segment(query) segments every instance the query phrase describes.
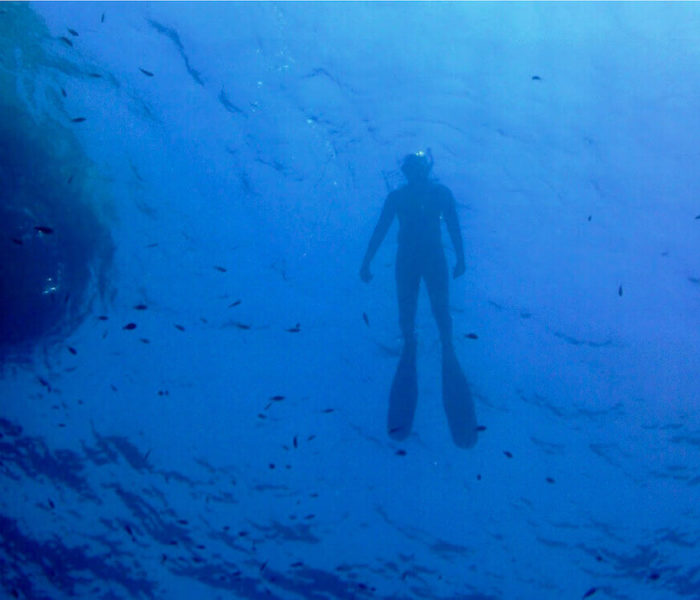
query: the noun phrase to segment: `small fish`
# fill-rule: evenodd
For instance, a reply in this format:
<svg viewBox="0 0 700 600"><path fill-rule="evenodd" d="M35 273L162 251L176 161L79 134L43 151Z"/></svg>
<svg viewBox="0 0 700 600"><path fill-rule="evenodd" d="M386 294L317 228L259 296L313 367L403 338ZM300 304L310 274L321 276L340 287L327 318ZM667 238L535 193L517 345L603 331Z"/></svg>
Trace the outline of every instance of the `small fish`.
<svg viewBox="0 0 700 600"><path fill-rule="evenodd" d="M481 481L482 477L481 474L477 474L476 479L479 481Z"/></svg>
<svg viewBox="0 0 700 600"><path fill-rule="evenodd" d="M264 561L259 568L260 572L264 571L268 563L268 561Z"/></svg>
<svg viewBox="0 0 700 600"><path fill-rule="evenodd" d="M238 328L243 330L247 330L251 329L251 326L250 325L239 322L235 322L234 325Z"/></svg>
<svg viewBox="0 0 700 600"><path fill-rule="evenodd" d="M140 304L138 304L133 307L136 310L146 310L148 306L142 303Z"/></svg>
<svg viewBox="0 0 700 600"><path fill-rule="evenodd" d="M184 519L180 519L176 521L182 525L188 525L188 521Z"/></svg>
<svg viewBox="0 0 700 600"><path fill-rule="evenodd" d="M296 561L289 566L292 568L298 568L303 566L305 564L301 561Z"/></svg>
<svg viewBox="0 0 700 600"><path fill-rule="evenodd" d="M51 509L55 508L55 504L49 497L48 502L49 505Z"/></svg>
<svg viewBox="0 0 700 600"><path fill-rule="evenodd" d="M92 72L87 75L92 78L102 78L102 75L98 73L94 72Z"/></svg>
<svg viewBox="0 0 700 600"><path fill-rule="evenodd" d="M11 238L11 241L17 245L23 245L23 241L21 239L17 238Z"/></svg>
<svg viewBox="0 0 700 600"><path fill-rule="evenodd" d="M535 81L541 81L541 77L537 75L533 75L531 79Z"/></svg>
<svg viewBox="0 0 700 600"><path fill-rule="evenodd" d="M304 517L305 520L309 520L314 519L316 515L312 513L305 516Z"/></svg>
<svg viewBox="0 0 700 600"><path fill-rule="evenodd" d="M69 346L67 348L69 352L73 355L75 355L77 354L77 350L73 347Z"/></svg>
<svg viewBox="0 0 700 600"><path fill-rule="evenodd" d="M621 296L623 295L623 289L621 284L618 289L618 295Z"/></svg>
<svg viewBox="0 0 700 600"><path fill-rule="evenodd" d="M149 77L153 77L154 75L154 73L143 68L139 67L139 70L144 74Z"/></svg>
<svg viewBox="0 0 700 600"><path fill-rule="evenodd" d="M37 379L42 386L47 388L50 392L51 389L51 386L49 382L47 380L40 376L37 376Z"/></svg>
<svg viewBox="0 0 700 600"><path fill-rule="evenodd" d="M464 335L466 336L464 337L475 340L478 339L478 335L475 333L469 333Z"/></svg>
<svg viewBox="0 0 700 600"><path fill-rule="evenodd" d="M699 213L696 217L695 215L695 220L700 220L700 215Z"/></svg>
<svg viewBox="0 0 700 600"><path fill-rule="evenodd" d="M217 265L215 265L214 268L215 269L221 272L227 272L227 270L225 267Z"/></svg>
<svg viewBox="0 0 700 600"><path fill-rule="evenodd" d="M294 448L298 448L298 440L297 436L294 436L293 440L293 444Z"/></svg>
<svg viewBox="0 0 700 600"><path fill-rule="evenodd" d="M139 341L145 344L150 344L150 340L147 338L139 338Z"/></svg>
<svg viewBox="0 0 700 600"><path fill-rule="evenodd" d="M399 456L406 456L407 453L406 450L402 449L398 449L395 454Z"/></svg>
<svg viewBox="0 0 700 600"><path fill-rule="evenodd" d="M597 588L596 587L592 587L581 597L584 598L584 599L590 597L596 593L597 592Z"/></svg>
<svg viewBox="0 0 700 600"><path fill-rule="evenodd" d="M98 316L98 318L99 320L104 321L108 320L108 316L102 315Z"/></svg>
<svg viewBox="0 0 700 600"><path fill-rule="evenodd" d="M73 47L73 45L72 41L68 38L64 36L61 36L59 39L69 46L72 47Z"/></svg>
<svg viewBox="0 0 700 600"><path fill-rule="evenodd" d="M178 324L174 324L174 327L180 331L184 332L185 331L185 327L182 325Z"/></svg>
<svg viewBox="0 0 700 600"><path fill-rule="evenodd" d="M656 572L653 572L649 574L648 578L653 581L657 580L660 578L660 574Z"/></svg>
<svg viewBox="0 0 700 600"><path fill-rule="evenodd" d="M104 23L105 19L105 13L102 13L101 16L100 22L103 23Z"/></svg>
<svg viewBox="0 0 700 600"><path fill-rule="evenodd" d="M137 326L135 323L131 322L123 326L122 330L134 330Z"/></svg>
<svg viewBox="0 0 700 600"><path fill-rule="evenodd" d="M40 226L35 226L34 229L39 232L45 234L51 234L55 231L53 229L47 226L39 225Z"/></svg>
<svg viewBox="0 0 700 600"><path fill-rule="evenodd" d="M281 401L285 399L285 396L283 395L276 395L271 397L270 396L270 400L277 401L277 402Z"/></svg>
<svg viewBox="0 0 700 600"><path fill-rule="evenodd" d="M118 389L114 384L110 384L110 388L111 388L113 392L117 392L118 390Z"/></svg>
<svg viewBox="0 0 700 600"><path fill-rule="evenodd" d="M64 88L63 87L59 88L61 89L61 93L64 98L67 97L67 94Z"/></svg>
<svg viewBox="0 0 700 600"><path fill-rule="evenodd" d="M80 36L79 35L79 33L75 30L71 28L67 28L67 31L72 35L76 37Z"/></svg>
<svg viewBox="0 0 700 600"><path fill-rule="evenodd" d="M503 451L503 454L508 458L512 458L513 456L513 454L511 452L507 451Z"/></svg>
<svg viewBox="0 0 700 600"><path fill-rule="evenodd" d="M588 215L587 220L590 222L592 219L592 215Z"/></svg>
<svg viewBox="0 0 700 600"><path fill-rule="evenodd" d="M297 323L294 327L286 329L287 332L294 333L300 332L300 323Z"/></svg>
<svg viewBox="0 0 700 600"><path fill-rule="evenodd" d="M146 246L148 248L154 248L158 246L159 245L156 241L155 243L151 243Z"/></svg>
<svg viewBox="0 0 700 600"><path fill-rule="evenodd" d="M76 117L71 119L71 122L76 123L80 123L86 121L86 117Z"/></svg>
<svg viewBox="0 0 700 600"><path fill-rule="evenodd" d="M237 299L237 300L231 303L228 307L229 308L237 306L241 304L241 300L239 299Z"/></svg>
<svg viewBox="0 0 700 600"><path fill-rule="evenodd" d="M366 313L364 311L362 314L362 317L365 323L368 327L370 326L368 317Z"/></svg>
<svg viewBox="0 0 700 600"><path fill-rule="evenodd" d="M486 426L482 425L480 425L476 427L476 431L477 431L481 432L486 430L487 429Z"/></svg>
<svg viewBox="0 0 700 600"><path fill-rule="evenodd" d="M552 484L556 483L555 482L554 478L550 477L546 477L546 482Z"/></svg>
<svg viewBox="0 0 700 600"><path fill-rule="evenodd" d="M328 414L334 412L334 409L332 408L328 408L321 411L322 412L326 414Z"/></svg>
<svg viewBox="0 0 700 600"><path fill-rule="evenodd" d="M314 434L312 434L307 437L307 441L313 441L311 440L315 439L316 435Z"/></svg>
<svg viewBox="0 0 700 600"><path fill-rule="evenodd" d="M268 465L269 469L274 470L275 468L275 464L273 463L271 463Z"/></svg>
<svg viewBox="0 0 700 600"><path fill-rule="evenodd" d="M135 537L131 528L127 523L124 527L125 531L132 537Z"/></svg>
<svg viewBox="0 0 700 600"><path fill-rule="evenodd" d="M66 183L70 185L73 181L74 177L74 174L71 174L68 178Z"/></svg>

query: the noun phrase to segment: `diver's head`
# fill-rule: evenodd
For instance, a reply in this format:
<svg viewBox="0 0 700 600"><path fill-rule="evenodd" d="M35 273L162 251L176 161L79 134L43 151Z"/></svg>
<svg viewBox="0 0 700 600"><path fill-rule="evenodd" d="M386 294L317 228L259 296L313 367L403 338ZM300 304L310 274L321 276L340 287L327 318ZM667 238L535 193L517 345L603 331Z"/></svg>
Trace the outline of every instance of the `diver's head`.
<svg viewBox="0 0 700 600"><path fill-rule="evenodd" d="M415 153L409 154L404 158L401 168L402 172L410 183L426 181L432 168L433 162L430 150L426 152L420 151Z"/></svg>

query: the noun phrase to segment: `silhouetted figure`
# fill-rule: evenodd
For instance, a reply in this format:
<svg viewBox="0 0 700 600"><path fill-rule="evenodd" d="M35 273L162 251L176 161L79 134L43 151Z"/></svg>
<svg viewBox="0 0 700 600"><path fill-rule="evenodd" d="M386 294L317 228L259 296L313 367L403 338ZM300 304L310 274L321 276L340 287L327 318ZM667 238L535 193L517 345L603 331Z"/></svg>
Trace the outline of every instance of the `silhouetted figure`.
<svg viewBox="0 0 700 600"><path fill-rule="evenodd" d="M476 440L476 427L470 395L454 352L452 336L452 320L449 312L448 271L441 236L441 219L445 221L457 258L453 273L455 279L465 272L463 243L454 198L450 190L429 177L433 163L429 151L406 155L401 168L408 182L387 196L379 219L369 243L360 271L360 277L365 282L371 281L370 263L384 239L395 217L399 222L398 245L395 269L400 327L404 342L404 347L392 388L389 416L389 432L395 439L404 439L410 432L417 396L417 380L415 370L416 341L414 327L421 278L425 280L433 314L439 330L443 357L443 397L453 437L459 446L471 446ZM455 394L461 395L457 407L453 406ZM474 431L466 431L470 426Z"/></svg>

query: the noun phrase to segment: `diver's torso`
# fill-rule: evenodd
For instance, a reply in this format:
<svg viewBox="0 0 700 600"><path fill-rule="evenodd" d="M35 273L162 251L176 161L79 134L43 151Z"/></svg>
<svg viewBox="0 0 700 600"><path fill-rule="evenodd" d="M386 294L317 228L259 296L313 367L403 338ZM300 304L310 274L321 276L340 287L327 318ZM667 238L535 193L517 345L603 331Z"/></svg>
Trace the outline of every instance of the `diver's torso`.
<svg viewBox="0 0 700 600"><path fill-rule="evenodd" d="M430 182L422 184L409 184L393 192L396 196L396 211L399 224L398 240L399 244L399 251L420 250L421 252L442 251L441 230L441 218L449 192L444 186Z"/></svg>

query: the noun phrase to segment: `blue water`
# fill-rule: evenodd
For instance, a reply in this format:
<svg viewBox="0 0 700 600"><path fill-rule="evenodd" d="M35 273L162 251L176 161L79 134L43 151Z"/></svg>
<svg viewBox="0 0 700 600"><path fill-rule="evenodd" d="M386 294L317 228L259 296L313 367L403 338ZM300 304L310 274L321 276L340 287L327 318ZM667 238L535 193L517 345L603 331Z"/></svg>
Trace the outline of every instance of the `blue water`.
<svg viewBox="0 0 700 600"><path fill-rule="evenodd" d="M64 320L4 351L0 383L0 574L3 598L212 598L410 599L700 598L700 416L700 170L700 8L697 4L145 3L34 3L1 5L2 207L17 220L3 230L3 318L16 324L8 306L26 306L4 273L34 273L33 251L52 259L35 294ZM418 308L418 404L412 435L398 443L385 432L388 394L401 347L394 285L395 228L374 259L369 286L357 274L386 193L404 183L399 167L405 154L430 147L435 160L433 175L454 192L465 247L467 274L449 282L456 351L471 387L481 431L475 448L459 449L451 440L441 401L440 342L424 289ZM74 281L63 272L84 255ZM443 232L449 267L456 259ZM42 322L36 310L22 324Z"/></svg>

